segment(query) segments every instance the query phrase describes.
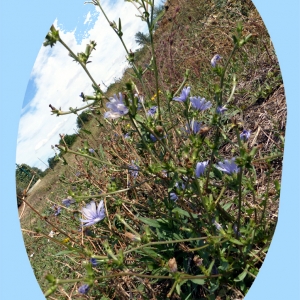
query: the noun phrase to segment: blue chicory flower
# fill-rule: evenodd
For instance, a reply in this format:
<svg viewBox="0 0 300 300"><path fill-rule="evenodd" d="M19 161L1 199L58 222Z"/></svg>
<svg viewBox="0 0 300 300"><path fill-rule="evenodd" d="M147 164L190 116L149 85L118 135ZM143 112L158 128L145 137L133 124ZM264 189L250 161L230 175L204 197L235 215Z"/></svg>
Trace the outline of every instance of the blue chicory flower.
<svg viewBox="0 0 300 300"><path fill-rule="evenodd" d="M133 95L138 98L138 102L141 106L141 103L144 103L144 96L140 94L135 93L137 94Z"/></svg>
<svg viewBox="0 0 300 300"><path fill-rule="evenodd" d="M237 231L237 224L234 224L233 227L234 232L237 236L241 236L241 233Z"/></svg>
<svg viewBox="0 0 300 300"><path fill-rule="evenodd" d="M215 67L217 63L222 57L218 54L216 54L216 56L215 54L211 60L211 63L212 67Z"/></svg>
<svg viewBox="0 0 300 300"><path fill-rule="evenodd" d="M206 101L206 99L205 98L197 97L191 97L190 99L192 107L197 110L202 111L204 111L208 109L212 106L212 103L210 101Z"/></svg>
<svg viewBox="0 0 300 300"><path fill-rule="evenodd" d="M239 169L235 162L235 158L230 159L232 160L224 160L224 162L219 162L217 167L216 168L225 173L230 175L239 171Z"/></svg>
<svg viewBox="0 0 300 300"><path fill-rule="evenodd" d="M89 152L92 154L96 153L95 152L95 150L91 148L90 147Z"/></svg>
<svg viewBox="0 0 300 300"><path fill-rule="evenodd" d="M98 263L96 258L91 258L90 261L93 267L97 266Z"/></svg>
<svg viewBox="0 0 300 300"><path fill-rule="evenodd" d="M170 200L175 201L179 200L178 199L178 197L176 193L175 192L171 192L169 196L170 196Z"/></svg>
<svg viewBox="0 0 300 300"><path fill-rule="evenodd" d="M150 139L152 142L156 142L157 140L157 138L152 134L150 134Z"/></svg>
<svg viewBox="0 0 300 300"><path fill-rule="evenodd" d="M81 222L84 223L83 227L93 225L98 222L105 218L105 210L103 200L101 200L97 208L95 202L91 202L84 208L82 208L82 213L85 218L86 219L81 219Z"/></svg>
<svg viewBox="0 0 300 300"><path fill-rule="evenodd" d="M192 120L189 127L189 124L187 124L187 128L186 132L189 134L193 132L195 134L196 134L200 131L201 127L201 122L198 121Z"/></svg>
<svg viewBox="0 0 300 300"><path fill-rule="evenodd" d="M129 171L130 175L135 178L139 175L138 174L139 167L136 165L134 160L133 161L132 159L131 164L129 167L130 168Z"/></svg>
<svg viewBox="0 0 300 300"><path fill-rule="evenodd" d="M213 224L219 232L222 228L222 225L217 222L215 221L217 220L213 220Z"/></svg>
<svg viewBox="0 0 300 300"><path fill-rule="evenodd" d="M240 139L245 142L249 139L251 131L249 130L243 130L243 131L240 135Z"/></svg>
<svg viewBox="0 0 300 300"><path fill-rule="evenodd" d="M183 89L179 97L174 97L173 100L181 102L185 102L186 101L188 96L190 92L190 88L189 86L184 88Z"/></svg>
<svg viewBox="0 0 300 300"><path fill-rule="evenodd" d="M85 284L83 285L78 288L78 292L82 294L87 294L89 290L89 285L87 284Z"/></svg>
<svg viewBox="0 0 300 300"><path fill-rule="evenodd" d="M219 107L221 106L217 107L216 112L219 114L223 114L224 112L228 110L225 106L221 107Z"/></svg>
<svg viewBox="0 0 300 300"><path fill-rule="evenodd" d="M209 161L205 161L201 162L198 162L196 165L195 174L196 178L198 178L202 175L204 174L205 170L205 169L207 166Z"/></svg>
<svg viewBox="0 0 300 300"><path fill-rule="evenodd" d="M147 115L153 117L156 113L156 109L157 111L158 106L153 106L148 110Z"/></svg>
<svg viewBox="0 0 300 300"><path fill-rule="evenodd" d="M61 207L60 206L56 208L56 211L54 215L57 216L59 215L61 211Z"/></svg>
<svg viewBox="0 0 300 300"><path fill-rule="evenodd" d="M180 182L176 182L174 186L178 189L180 190L184 190L186 187L185 183L182 182L178 183Z"/></svg>
<svg viewBox="0 0 300 300"><path fill-rule="evenodd" d="M70 198L65 198L67 199L62 200L63 206L64 204L67 208L68 207L72 204L75 203L75 200L74 200Z"/></svg>
<svg viewBox="0 0 300 300"><path fill-rule="evenodd" d="M126 115L129 111L129 110L125 105L123 102L123 98L122 93L119 93L119 99L116 94L112 97L109 98L110 102L106 103L107 108L111 109L109 110L111 111L105 112L104 117L105 118L115 119Z"/></svg>

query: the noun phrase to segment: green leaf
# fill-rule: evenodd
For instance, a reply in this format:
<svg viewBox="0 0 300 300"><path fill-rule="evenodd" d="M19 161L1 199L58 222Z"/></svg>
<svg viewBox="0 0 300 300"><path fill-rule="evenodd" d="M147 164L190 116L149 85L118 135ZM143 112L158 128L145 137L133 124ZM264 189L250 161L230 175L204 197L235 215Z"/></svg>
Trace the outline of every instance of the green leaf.
<svg viewBox="0 0 300 300"><path fill-rule="evenodd" d="M204 278L201 278L197 279L191 279L189 280L198 285L204 285L205 283L205 279Z"/></svg>
<svg viewBox="0 0 300 300"><path fill-rule="evenodd" d="M141 116L138 114L137 113L134 117L137 121L141 123L145 123L145 119Z"/></svg>
<svg viewBox="0 0 300 300"><path fill-rule="evenodd" d="M151 219L143 217L138 217L141 221L148 225L156 228L160 228L161 226L161 225L158 221L158 220Z"/></svg>
<svg viewBox="0 0 300 300"><path fill-rule="evenodd" d="M231 207L232 203L228 203L224 205L223 208L225 211L229 211L227 210Z"/></svg>
<svg viewBox="0 0 300 300"><path fill-rule="evenodd" d="M156 258L158 256L157 249L156 249L152 247L146 247L142 248L142 250L140 250L137 252L147 254L149 256ZM154 251L155 249L157 251ZM154 250L152 250L153 248Z"/></svg>
<svg viewBox="0 0 300 300"><path fill-rule="evenodd" d="M181 288L179 284L176 284L176 291L179 296L181 292Z"/></svg>
<svg viewBox="0 0 300 300"><path fill-rule="evenodd" d="M121 23L121 19L119 17L119 28L118 28L121 33L122 28Z"/></svg>
<svg viewBox="0 0 300 300"><path fill-rule="evenodd" d="M247 274L247 272L249 265L247 265L247 266L243 272L237 276L238 277L233 280L236 282L242 281L246 276Z"/></svg>
<svg viewBox="0 0 300 300"><path fill-rule="evenodd" d="M88 134L90 134L92 133L88 130L82 128L81 131L82 131Z"/></svg>
<svg viewBox="0 0 300 300"><path fill-rule="evenodd" d="M207 270L209 274L210 274L215 263L215 260L213 260L210 264L208 270Z"/></svg>
<svg viewBox="0 0 300 300"><path fill-rule="evenodd" d="M70 253L73 253L77 251L74 250L65 250L61 251L54 255L57 256L62 255Z"/></svg>
<svg viewBox="0 0 300 300"><path fill-rule="evenodd" d="M178 207L175 208L171 211L174 213L178 212L177 213L184 216L185 216L189 218L190 216L190 214L186 211ZM197 214L193 214L191 215L195 218L197 218Z"/></svg>
<svg viewBox="0 0 300 300"><path fill-rule="evenodd" d="M229 241L235 244L240 245L245 245L243 243L236 239L232 238L230 239L229 240Z"/></svg>
<svg viewBox="0 0 300 300"><path fill-rule="evenodd" d="M105 156L102 145L100 145L99 148L100 155L101 159L105 159Z"/></svg>

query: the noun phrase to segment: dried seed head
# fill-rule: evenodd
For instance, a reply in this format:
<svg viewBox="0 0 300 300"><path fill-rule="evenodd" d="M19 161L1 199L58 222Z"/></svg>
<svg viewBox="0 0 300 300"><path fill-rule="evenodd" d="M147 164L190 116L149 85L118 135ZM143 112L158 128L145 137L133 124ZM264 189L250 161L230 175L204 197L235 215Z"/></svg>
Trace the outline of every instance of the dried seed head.
<svg viewBox="0 0 300 300"><path fill-rule="evenodd" d="M202 127L199 132L200 135L205 135L210 131L210 127L206 126L204 127Z"/></svg>
<svg viewBox="0 0 300 300"><path fill-rule="evenodd" d="M198 266L202 265L203 259L201 258L197 255L195 256L194 256L193 260L196 265Z"/></svg>
<svg viewBox="0 0 300 300"><path fill-rule="evenodd" d="M162 126L156 126L156 128L155 128L157 132L162 133L164 132L162 131L164 131Z"/></svg>
<svg viewBox="0 0 300 300"><path fill-rule="evenodd" d="M173 258L168 261L168 265L170 270L170 272L174 273L177 272L177 265L176 260L177 259Z"/></svg>
<svg viewBox="0 0 300 300"><path fill-rule="evenodd" d="M129 232L125 232L125 234L124 235L128 238L133 241L140 241L141 240L140 237L133 234Z"/></svg>

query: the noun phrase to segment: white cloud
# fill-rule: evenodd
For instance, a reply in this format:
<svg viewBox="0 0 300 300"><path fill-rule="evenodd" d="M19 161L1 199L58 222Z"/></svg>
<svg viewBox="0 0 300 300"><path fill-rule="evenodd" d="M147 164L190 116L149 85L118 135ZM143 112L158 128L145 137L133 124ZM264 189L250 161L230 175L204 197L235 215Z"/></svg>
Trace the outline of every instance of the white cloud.
<svg viewBox="0 0 300 300"><path fill-rule="evenodd" d="M68 51L58 42L53 48L42 46L35 62L31 75L35 82L37 91L33 99L24 108L20 119L17 146L17 163L24 163L44 169L45 165L40 160L47 161L54 153L50 146L59 142L59 133L73 134L76 127L76 115L72 114L58 117L51 115L49 105L50 104L65 111L72 107L80 107L84 104L79 96L81 92L89 95L93 93L91 82L83 69L68 56ZM105 19L101 11L100 13L88 13L84 23L90 22L93 17L97 17L93 27L85 33L86 37L78 44L75 38L76 28L71 32L65 32L60 28L60 36L74 53L82 52L91 39L98 43L91 57L92 63L87 67L97 83L104 82L106 86L113 82L113 78L121 76L127 64L125 56L126 54L119 39ZM145 23L135 16L137 12L136 8L130 3L118 0L113 3L109 0L101 2L109 19L118 23L119 16L122 21L123 36L126 46L133 51L137 48L134 37L136 32L145 30ZM54 23L57 28L58 19Z"/></svg>
<svg viewBox="0 0 300 300"><path fill-rule="evenodd" d="M91 22L91 14L89 11L88 13L85 20L83 24L85 25L86 24L90 22Z"/></svg>

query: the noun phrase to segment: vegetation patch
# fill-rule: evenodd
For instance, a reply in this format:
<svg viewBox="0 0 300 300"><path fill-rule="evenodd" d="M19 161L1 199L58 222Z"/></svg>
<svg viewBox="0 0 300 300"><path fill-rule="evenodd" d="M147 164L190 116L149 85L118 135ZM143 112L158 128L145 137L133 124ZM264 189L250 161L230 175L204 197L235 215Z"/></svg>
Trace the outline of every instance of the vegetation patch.
<svg viewBox="0 0 300 300"><path fill-rule="evenodd" d="M54 47L58 42L66 47L66 60L69 54L90 77L94 93L87 96L83 90L80 96L85 103L84 107L64 111L50 106L52 114L62 117L70 113L77 113L78 134L61 136L55 148L56 156L48 160L50 168L31 195L19 193L19 198L24 202L20 208L20 220L27 252L36 277L46 297L53 299L201 299L217 300L243 299L253 283L266 256L276 227L280 187L286 118L286 104L280 70L270 38L262 21L251 1L228 0L168 1L163 6L155 7L153 1L137 0L132 2L138 9L139 17L148 24L148 33L137 33L134 37L142 47L134 53L126 49L129 66L122 78L117 80L104 92L88 72L89 59L96 46L96 41L91 41L81 53L75 54L62 40L57 29L52 25L43 45ZM92 0L91 4L97 6L106 17L113 31L123 44L122 21L114 22L103 11L100 1Z"/></svg>

